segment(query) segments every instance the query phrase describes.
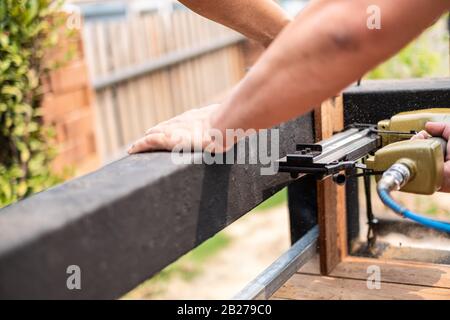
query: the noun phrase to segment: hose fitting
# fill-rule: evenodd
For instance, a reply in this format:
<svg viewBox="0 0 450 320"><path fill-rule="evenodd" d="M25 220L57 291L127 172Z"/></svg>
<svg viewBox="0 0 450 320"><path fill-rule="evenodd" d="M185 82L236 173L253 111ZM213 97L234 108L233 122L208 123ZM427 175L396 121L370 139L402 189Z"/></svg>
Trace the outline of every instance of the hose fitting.
<svg viewBox="0 0 450 320"><path fill-rule="evenodd" d="M389 191L398 191L408 182L411 177L411 171L408 166L402 163L396 163L389 168L389 169L385 171L382 177L378 183L378 188L383 189Z"/></svg>

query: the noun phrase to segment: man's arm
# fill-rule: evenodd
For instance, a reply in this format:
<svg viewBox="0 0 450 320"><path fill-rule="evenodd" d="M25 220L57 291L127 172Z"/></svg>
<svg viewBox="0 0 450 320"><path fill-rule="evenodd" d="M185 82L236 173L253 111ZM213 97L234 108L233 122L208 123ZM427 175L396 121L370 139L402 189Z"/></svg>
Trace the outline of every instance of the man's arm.
<svg viewBox="0 0 450 320"><path fill-rule="evenodd" d="M449 1L439 0L434 1L424 0L322 0L314 3L300 15L282 32L241 83L213 119L212 126L223 130L227 128L267 128L309 111L326 99L342 90L377 65L397 52L436 20L449 6ZM367 8L371 5L377 5L381 11L381 29L370 30L367 26Z"/></svg>
<svg viewBox="0 0 450 320"><path fill-rule="evenodd" d="M273 0L178 0L182 3L197 13L207 18L227 26L237 31L267 47L285 26L290 22L290 18L286 14Z"/></svg>
<svg viewBox="0 0 450 320"><path fill-rule="evenodd" d="M174 138L174 132L182 130L186 135L198 131L200 126L204 134L196 136L190 144L203 147L211 145L210 128L216 128L223 132L227 129L254 129L267 128L305 113L340 91L362 76L368 71L397 52L431 24L450 7L450 0L318 0L309 5L293 22L286 27L223 104L192 111L150 129L145 137L136 142L129 152L134 153L149 150L170 150L181 142ZM381 11L381 30L371 30L367 29L367 8L371 5L377 5ZM226 147L231 147L231 142L227 141Z"/></svg>

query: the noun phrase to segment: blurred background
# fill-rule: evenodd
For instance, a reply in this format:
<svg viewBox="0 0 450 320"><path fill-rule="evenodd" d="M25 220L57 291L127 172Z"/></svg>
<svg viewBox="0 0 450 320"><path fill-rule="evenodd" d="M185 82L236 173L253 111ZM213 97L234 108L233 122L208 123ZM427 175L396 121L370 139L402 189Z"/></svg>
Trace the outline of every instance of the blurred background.
<svg viewBox="0 0 450 320"><path fill-rule="evenodd" d="M70 38L60 37L48 58L52 61L67 55L67 62L59 66L43 78L42 112L45 124L54 129L55 156L51 164L52 170L62 177L60 181L88 173L123 156L128 145L143 134L147 128L189 109L220 101L245 74L262 52L262 48L233 31L193 13L176 1L165 0L89 1L66 1L67 21L63 27L73 33ZM123 298L140 299L225 299L233 296L284 252L290 246L286 190L283 190L247 215L128 294ZM447 17L442 17L433 27L394 57L366 75L365 79L436 77L449 76L449 44ZM439 194L434 196L415 198L405 196L401 199L432 215L438 215L449 218L450 196ZM390 235L387 240L396 245L435 246L443 241L432 236L411 240L399 235ZM294 17L308 1L287 0L278 2ZM376 214L390 214L374 199ZM0 205L4 205L14 201L6 197ZM362 216L361 225L366 223Z"/></svg>

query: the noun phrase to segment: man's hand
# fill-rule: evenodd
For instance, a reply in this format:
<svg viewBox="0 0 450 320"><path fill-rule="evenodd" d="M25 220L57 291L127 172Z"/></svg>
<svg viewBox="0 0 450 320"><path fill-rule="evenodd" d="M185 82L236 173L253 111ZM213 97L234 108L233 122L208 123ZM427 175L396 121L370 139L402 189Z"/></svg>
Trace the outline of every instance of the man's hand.
<svg viewBox="0 0 450 320"><path fill-rule="evenodd" d="M448 141L450 137L450 123L432 122L428 122L425 127L425 130L421 131L415 136L411 139L426 139L432 137L441 137ZM440 191L443 192L450 192L450 144L447 144L446 157L445 156L444 172L443 183L442 187Z"/></svg>
<svg viewBox="0 0 450 320"><path fill-rule="evenodd" d="M291 20L278 4L271 0L179 0L185 5L202 16L227 26L257 41L266 48L278 34ZM210 132L212 120L214 115L220 107L217 104L189 111L162 123L148 130L144 137L135 142L127 153L132 154L148 151L173 150L181 147L185 150L205 150L217 152L223 152L231 147L232 143L226 146L226 142L220 143L212 140L212 136Z"/></svg>
<svg viewBox="0 0 450 320"><path fill-rule="evenodd" d="M178 151L185 150L201 151L206 149L212 152L222 152L226 149L221 143L214 141L211 131L211 120L214 114L221 105L215 104L203 108L190 110L178 116L155 126L146 131L145 136L134 143L127 152L133 154L148 151L172 150L177 149Z"/></svg>

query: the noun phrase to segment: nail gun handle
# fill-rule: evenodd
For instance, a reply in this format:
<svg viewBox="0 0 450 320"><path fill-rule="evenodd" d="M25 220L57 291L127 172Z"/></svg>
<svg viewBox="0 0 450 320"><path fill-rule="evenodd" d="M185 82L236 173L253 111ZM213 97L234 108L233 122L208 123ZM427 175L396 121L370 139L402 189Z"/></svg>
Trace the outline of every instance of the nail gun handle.
<svg viewBox="0 0 450 320"><path fill-rule="evenodd" d="M447 154L447 145L448 141L441 137L433 137L428 139L439 142L441 146L443 157L444 155L444 161L445 161Z"/></svg>

